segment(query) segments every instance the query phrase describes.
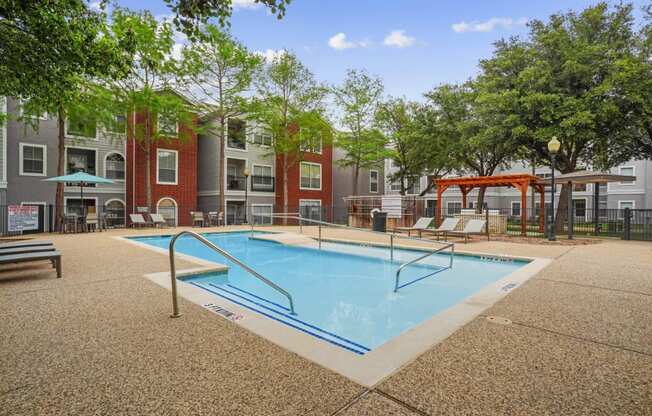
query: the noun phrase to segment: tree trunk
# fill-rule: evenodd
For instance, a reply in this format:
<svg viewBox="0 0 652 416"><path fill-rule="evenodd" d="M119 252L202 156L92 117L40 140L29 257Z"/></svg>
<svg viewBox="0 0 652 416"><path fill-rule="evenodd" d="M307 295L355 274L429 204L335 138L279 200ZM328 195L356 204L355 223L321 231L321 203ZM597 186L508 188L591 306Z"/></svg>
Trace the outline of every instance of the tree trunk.
<svg viewBox="0 0 652 416"><path fill-rule="evenodd" d="M218 213L223 211L223 218L226 219L225 192L225 172L226 168L225 153L225 131L226 127L225 124L225 120L222 118L220 121L220 135L219 164L218 169L219 171L218 176L219 202Z"/></svg>
<svg viewBox="0 0 652 416"><path fill-rule="evenodd" d="M145 175L146 189L146 203L148 212L152 212L152 200L151 155L152 138L151 125L150 114L148 109L145 113L145 157L146 161L145 166L146 171Z"/></svg>
<svg viewBox="0 0 652 416"><path fill-rule="evenodd" d="M486 191L486 187L482 186L479 189L477 200L477 204L476 211L478 213L482 213L483 208L484 204L484 200Z"/></svg>
<svg viewBox="0 0 652 416"><path fill-rule="evenodd" d="M60 106L58 109L58 153L57 176L63 176L65 173L65 114L64 109ZM64 212L64 183L57 183L55 201L55 230L61 230ZM82 205L83 207L83 201L81 201Z"/></svg>
<svg viewBox="0 0 652 416"><path fill-rule="evenodd" d="M288 163L288 157L286 153L283 156L283 213L288 213L288 168L289 170ZM283 225L287 225L287 219L284 215ZM300 188L301 175L299 172L299 186Z"/></svg>
<svg viewBox="0 0 652 416"><path fill-rule="evenodd" d="M564 223L568 216L568 199L569 185L565 182L562 186L559 196L555 198L558 202L555 214L555 230L558 234L563 232L563 227Z"/></svg>
<svg viewBox="0 0 652 416"><path fill-rule="evenodd" d="M352 195L358 195L358 183L360 167L356 164L354 167L353 178Z"/></svg>

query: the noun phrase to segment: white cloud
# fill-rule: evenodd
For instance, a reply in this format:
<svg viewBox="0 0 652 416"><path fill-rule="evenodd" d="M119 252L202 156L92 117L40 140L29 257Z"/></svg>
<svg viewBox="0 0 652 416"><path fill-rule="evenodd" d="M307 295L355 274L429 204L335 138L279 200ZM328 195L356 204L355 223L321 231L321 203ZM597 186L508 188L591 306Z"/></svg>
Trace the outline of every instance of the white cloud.
<svg viewBox="0 0 652 416"><path fill-rule="evenodd" d="M234 10L242 9L246 9L250 10L257 9L261 7L261 4L256 2L253 0L232 0L232 6Z"/></svg>
<svg viewBox="0 0 652 416"><path fill-rule="evenodd" d="M388 34L385 38L383 43L385 46L403 48L411 46L416 42L415 38L405 34L405 30L394 30Z"/></svg>
<svg viewBox="0 0 652 416"><path fill-rule="evenodd" d="M101 1L91 1L89 4L89 8L94 11L100 11L101 9Z"/></svg>
<svg viewBox="0 0 652 416"><path fill-rule="evenodd" d="M357 48L364 48L369 46L371 42L369 40L355 41L351 41L347 39L347 34L340 32L333 36L328 40L328 45L332 48L337 50L341 50Z"/></svg>
<svg viewBox="0 0 652 416"><path fill-rule="evenodd" d="M527 24L529 18L522 17L518 19L499 17L493 17L484 22L480 21L466 22L464 21L456 23L451 26L454 31L458 33L475 32L490 32L498 28L506 29L510 29L516 26L523 26Z"/></svg>
<svg viewBox="0 0 652 416"><path fill-rule="evenodd" d="M283 49L276 50L272 49L268 49L264 51L259 51L253 52L256 54L263 57L265 61L269 63L272 62L282 56L288 53L287 52L287 51Z"/></svg>

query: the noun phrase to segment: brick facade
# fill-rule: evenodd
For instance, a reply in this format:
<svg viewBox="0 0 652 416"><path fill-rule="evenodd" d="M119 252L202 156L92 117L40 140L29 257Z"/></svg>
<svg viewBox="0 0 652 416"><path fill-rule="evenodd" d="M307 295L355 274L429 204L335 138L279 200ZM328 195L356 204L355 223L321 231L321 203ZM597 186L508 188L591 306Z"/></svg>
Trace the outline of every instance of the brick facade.
<svg viewBox="0 0 652 416"><path fill-rule="evenodd" d="M190 211L197 210L197 133L186 126L179 125L179 139L160 139L153 143L151 147L150 159L152 191L152 200L151 212L157 212L157 203L164 198L172 198L177 204L177 225L191 225ZM127 144L126 194L127 214L137 212L137 207L146 207L146 151L142 144L135 142L131 136ZM177 152L177 185L157 184L157 149L173 150ZM143 123L144 115L136 115L136 123Z"/></svg>
<svg viewBox="0 0 652 416"><path fill-rule="evenodd" d="M293 164L288 171L288 200L287 207L290 212L297 212L300 206L300 200L320 200L323 214L326 215L322 218L327 221L331 221L332 193L332 147L324 146L321 153L305 153L303 159L304 162L316 163L321 164L321 190L313 190L301 189L300 184L300 162ZM282 155L277 155L276 160L276 211L279 212L284 209L283 196L283 173L284 159Z"/></svg>

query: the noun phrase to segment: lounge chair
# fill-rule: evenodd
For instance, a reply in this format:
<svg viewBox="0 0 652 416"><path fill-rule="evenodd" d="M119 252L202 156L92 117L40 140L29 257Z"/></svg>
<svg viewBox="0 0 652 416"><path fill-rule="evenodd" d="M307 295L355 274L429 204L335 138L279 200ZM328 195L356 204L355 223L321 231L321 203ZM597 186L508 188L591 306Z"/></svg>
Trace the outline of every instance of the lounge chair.
<svg viewBox="0 0 652 416"><path fill-rule="evenodd" d="M43 240L27 240L25 241L20 241L1 243L0 245L0 249L12 248L17 247L29 247L48 246L52 246L53 244L52 242Z"/></svg>
<svg viewBox="0 0 652 416"><path fill-rule="evenodd" d="M129 214L130 222L131 220L131 225L132 227L136 227L147 226L148 224L145 220L142 214Z"/></svg>
<svg viewBox="0 0 652 416"><path fill-rule="evenodd" d="M20 254L24 253L39 252L55 251L55 247L52 245L45 245L46 246L11 247L5 248L0 246L0 255Z"/></svg>
<svg viewBox="0 0 652 416"><path fill-rule="evenodd" d="M0 264L10 264L43 261L50 261L57 272L57 278L62 278L61 255L58 251L47 251L45 252L37 252L17 254L0 255Z"/></svg>
<svg viewBox="0 0 652 416"><path fill-rule="evenodd" d="M212 225L219 226L224 223L224 217L223 212L217 212L213 211L208 213L208 222L212 227Z"/></svg>
<svg viewBox="0 0 652 416"><path fill-rule="evenodd" d="M161 214L150 214L150 218L154 227L163 226L167 226L167 222L163 217Z"/></svg>
<svg viewBox="0 0 652 416"><path fill-rule="evenodd" d="M467 223L462 231L454 231L446 233L452 236L464 237L465 243L468 243L469 236L473 235L484 234L483 230L486 225L486 220L472 219L467 222Z"/></svg>
<svg viewBox="0 0 652 416"><path fill-rule="evenodd" d="M431 223L433 222L433 218L429 217L422 217L411 227L397 227L393 229L394 232L399 231L407 231L409 237L412 231L417 231L420 238L423 231L434 231L433 229L429 228Z"/></svg>
<svg viewBox="0 0 652 416"><path fill-rule="evenodd" d="M454 232L460 220L459 218L445 218L439 227L433 230L428 230L428 232L432 232L435 236L443 235L445 240L446 240L448 233Z"/></svg>
<svg viewBox="0 0 652 416"><path fill-rule="evenodd" d="M203 212L199 211L191 211L190 214L191 214L192 224L193 227L199 224L200 227L204 227L205 223L205 220Z"/></svg>

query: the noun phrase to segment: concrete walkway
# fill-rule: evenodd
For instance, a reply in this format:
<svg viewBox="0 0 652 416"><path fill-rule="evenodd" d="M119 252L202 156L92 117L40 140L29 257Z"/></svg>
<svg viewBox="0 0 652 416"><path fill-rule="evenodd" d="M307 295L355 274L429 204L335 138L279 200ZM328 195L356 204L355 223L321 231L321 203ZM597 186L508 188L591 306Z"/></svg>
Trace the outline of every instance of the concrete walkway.
<svg viewBox="0 0 652 416"><path fill-rule="evenodd" d="M321 415L569 414L652 415L652 244L614 241L584 246L544 246L495 242L478 242L457 248L492 253L556 258L549 267L466 326L372 389L367 389L283 349L181 298L183 318L170 320L170 293L141 276L168 270L168 257L118 240L112 236L139 233L130 229L95 234L38 236L52 240L63 255L64 278L58 280L50 267L2 266L0 274L0 415L177 414L238 415ZM339 230L327 230L323 237L382 242L384 237ZM510 319L513 323L503 326L486 320L489 314ZM178 268L197 267L179 259ZM317 231L304 226L307 235ZM146 233L171 233L170 229Z"/></svg>

